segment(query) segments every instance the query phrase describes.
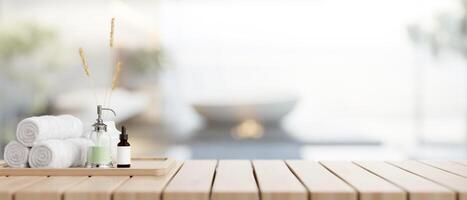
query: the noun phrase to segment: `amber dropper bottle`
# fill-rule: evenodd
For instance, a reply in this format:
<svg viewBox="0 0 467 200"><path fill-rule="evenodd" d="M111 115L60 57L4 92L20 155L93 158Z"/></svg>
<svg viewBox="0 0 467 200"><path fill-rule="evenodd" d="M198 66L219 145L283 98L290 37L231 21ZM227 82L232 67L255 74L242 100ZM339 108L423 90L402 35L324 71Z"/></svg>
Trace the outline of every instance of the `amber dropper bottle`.
<svg viewBox="0 0 467 200"><path fill-rule="evenodd" d="M126 133L126 129L123 125L121 128L120 141L117 146L117 168L129 168L131 165L131 147L129 142L128 141L128 134Z"/></svg>

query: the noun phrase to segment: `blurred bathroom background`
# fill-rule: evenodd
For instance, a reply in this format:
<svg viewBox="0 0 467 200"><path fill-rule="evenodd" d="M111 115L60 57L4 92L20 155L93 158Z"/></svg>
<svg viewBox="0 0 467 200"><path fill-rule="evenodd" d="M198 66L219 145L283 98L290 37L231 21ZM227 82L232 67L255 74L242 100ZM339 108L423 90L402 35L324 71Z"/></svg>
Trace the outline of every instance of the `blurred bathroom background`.
<svg viewBox="0 0 467 200"><path fill-rule="evenodd" d="M30 0L0 0L0 149L13 138L17 122L24 118L35 115L68 113L80 117L89 129L95 117L95 107L108 95L116 60L122 61L123 67L117 88L104 104L117 110L117 117L106 117L128 128L134 156L169 156L181 159L295 159L338 160L449 159L467 159L467 0L269 0L102 0L98 1ZM88 58L92 79L84 75L78 51L82 46ZM108 46L111 17L116 17L115 48L111 51Z"/></svg>

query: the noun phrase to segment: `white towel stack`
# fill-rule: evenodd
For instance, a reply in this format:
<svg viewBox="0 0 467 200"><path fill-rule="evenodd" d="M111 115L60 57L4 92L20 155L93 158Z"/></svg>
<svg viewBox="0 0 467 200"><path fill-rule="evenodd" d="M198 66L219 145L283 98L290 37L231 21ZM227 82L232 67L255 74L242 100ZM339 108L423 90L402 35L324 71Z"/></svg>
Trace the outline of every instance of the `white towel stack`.
<svg viewBox="0 0 467 200"><path fill-rule="evenodd" d="M70 115L50 116L50 115L45 116L32 117L22 120L18 125L16 135L17 141L12 141L5 147L4 158L7 163L10 167L23 168L29 166L35 168L56 168L79 167L84 166L86 161L88 147L92 145L92 141L83 137L83 124L79 119Z"/></svg>

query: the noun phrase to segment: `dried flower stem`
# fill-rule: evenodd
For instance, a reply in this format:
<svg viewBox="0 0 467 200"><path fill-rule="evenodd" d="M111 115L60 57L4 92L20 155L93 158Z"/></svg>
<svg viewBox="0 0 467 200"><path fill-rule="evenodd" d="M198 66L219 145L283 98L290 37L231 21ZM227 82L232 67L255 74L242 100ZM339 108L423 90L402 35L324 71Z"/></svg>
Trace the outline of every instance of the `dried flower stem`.
<svg viewBox="0 0 467 200"><path fill-rule="evenodd" d="M85 71L86 76L90 77L90 73L89 68L84 52L83 48L80 47L79 50L79 52L81 59L84 71Z"/></svg>
<svg viewBox="0 0 467 200"><path fill-rule="evenodd" d="M110 105L111 95L112 97L112 92L116 87L120 75L121 67L121 62L117 62L117 63L110 88L109 87L110 93L106 88L105 95L103 101L104 106L106 106L107 102L107 98L109 98L109 103ZM87 61L84 52L83 48L79 48L79 52L83 66L84 71L86 76L90 78L95 99L96 103L97 104L98 104L94 81L91 75ZM109 43L110 51L110 60L112 64L113 58L113 54L112 50L114 46L114 38L115 22L115 18L114 16L111 20L111 26Z"/></svg>
<svg viewBox="0 0 467 200"><path fill-rule="evenodd" d="M110 55L110 63L113 63L113 54L112 50L114 46L114 39L115 21L115 17L112 17L111 22L110 39L109 38ZM106 89L104 99L104 106L107 105L107 99L110 93L110 95L110 97L112 92L113 82L109 89ZM107 91L110 90L110 91L111 92ZM110 105L110 102L109 103Z"/></svg>
<svg viewBox="0 0 467 200"><path fill-rule="evenodd" d="M83 48L80 47L79 49L79 53L82 63L85 74L89 79L90 77L91 83L91 88L93 91L94 97L96 104L98 103L97 98L97 96L95 88L95 84L90 72L88 62L87 64L87 60L85 56Z"/></svg>
<svg viewBox="0 0 467 200"><path fill-rule="evenodd" d="M116 88L120 75L122 63L119 61L118 60L116 67L113 77L112 82L112 87L111 87L113 91Z"/></svg>
<svg viewBox="0 0 467 200"><path fill-rule="evenodd" d="M112 84L110 89L110 93L108 99L109 97L109 101L108 102L110 106L111 102L111 101L113 90L115 90L117 86L119 80L122 67L122 64L119 60L116 65L112 80Z"/></svg>
<svg viewBox="0 0 467 200"><path fill-rule="evenodd" d="M109 43L110 42L109 44L110 48L113 48L114 44L113 46L114 38L114 34L115 22L115 18L114 16L111 20L111 26L110 35L110 39Z"/></svg>

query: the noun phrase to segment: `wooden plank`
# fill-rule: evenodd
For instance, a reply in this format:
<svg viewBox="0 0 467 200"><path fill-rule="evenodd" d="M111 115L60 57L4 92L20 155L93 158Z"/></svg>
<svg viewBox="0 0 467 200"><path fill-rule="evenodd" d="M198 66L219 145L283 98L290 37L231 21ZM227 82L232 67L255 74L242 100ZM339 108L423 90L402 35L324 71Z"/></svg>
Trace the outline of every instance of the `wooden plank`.
<svg viewBox="0 0 467 200"><path fill-rule="evenodd" d="M377 176L358 166L353 163L344 161L323 161L322 164L331 171L339 177L344 180L352 186L359 192L360 200L379 200L383 199L392 200L401 200L406 199L406 193L400 188Z"/></svg>
<svg viewBox="0 0 467 200"><path fill-rule="evenodd" d="M453 162L461 164L467 166L467 160L457 160L453 161Z"/></svg>
<svg viewBox="0 0 467 200"><path fill-rule="evenodd" d="M216 172L216 175L212 190L212 195L211 200L259 200L259 195L258 188L256 183L251 162L246 160L221 160L218 164Z"/></svg>
<svg viewBox="0 0 467 200"><path fill-rule="evenodd" d="M156 176L161 176L166 174L175 166L176 160L169 158L159 158L150 157L146 158L134 158L132 161L131 168L77 168L59 168L61 169L53 168L10 168L6 163L1 165L0 166L0 176L143 176L147 175Z"/></svg>
<svg viewBox="0 0 467 200"><path fill-rule="evenodd" d="M112 191L116 189L120 185L129 179L129 177L121 176L96 176L88 179L71 188L66 190L64 194L64 200L82 200L84 199L89 200L111 200Z"/></svg>
<svg viewBox="0 0 467 200"><path fill-rule="evenodd" d="M24 177L1 177L0 180L0 199L3 200L12 200L15 192L21 189L37 182L43 179L46 179L46 177L42 177L38 176L30 177L22 176Z"/></svg>
<svg viewBox="0 0 467 200"><path fill-rule="evenodd" d="M90 177L81 177L75 176L69 177L63 176L61 177L50 177L35 183L16 192L15 195L15 200L32 200L30 199L39 200L61 200L62 195L65 190L89 178Z"/></svg>
<svg viewBox="0 0 467 200"><path fill-rule="evenodd" d="M123 184L113 192L113 200L160 200L161 198L162 192L165 187L168 183L178 171L182 165L182 162L178 162L174 168L165 176L136 176L131 178Z"/></svg>
<svg viewBox="0 0 467 200"><path fill-rule="evenodd" d="M459 200L467 200L467 178L462 177L427 165L416 161L395 161L390 163L392 164L406 170L424 177L437 183L441 184L458 192Z"/></svg>
<svg viewBox="0 0 467 200"><path fill-rule="evenodd" d="M254 160L253 163L254 169L261 195L261 200L304 200L308 199L308 193L306 189L290 170L287 166L284 161L276 160Z"/></svg>
<svg viewBox="0 0 467 200"><path fill-rule="evenodd" d="M427 160L423 161L419 161L431 166L447 171L453 173L467 178L467 166L457 163L448 161L430 161Z"/></svg>
<svg viewBox="0 0 467 200"><path fill-rule="evenodd" d="M288 165L293 172L301 181L307 188L310 192L310 198L313 200L357 200L357 192L350 186L342 180L333 174L317 162L312 161L294 160L292 161L287 161Z"/></svg>
<svg viewBox="0 0 467 200"><path fill-rule="evenodd" d="M217 161L213 160L195 160L191 161L186 161L182 167L163 192L163 200L208 200L210 195L211 187L215 172L217 163Z"/></svg>
<svg viewBox="0 0 467 200"><path fill-rule="evenodd" d="M449 189L426 179L384 162L372 161L359 161L361 162L356 162L356 164L399 186L409 193L409 199L412 200L454 200L456 199L456 194Z"/></svg>

